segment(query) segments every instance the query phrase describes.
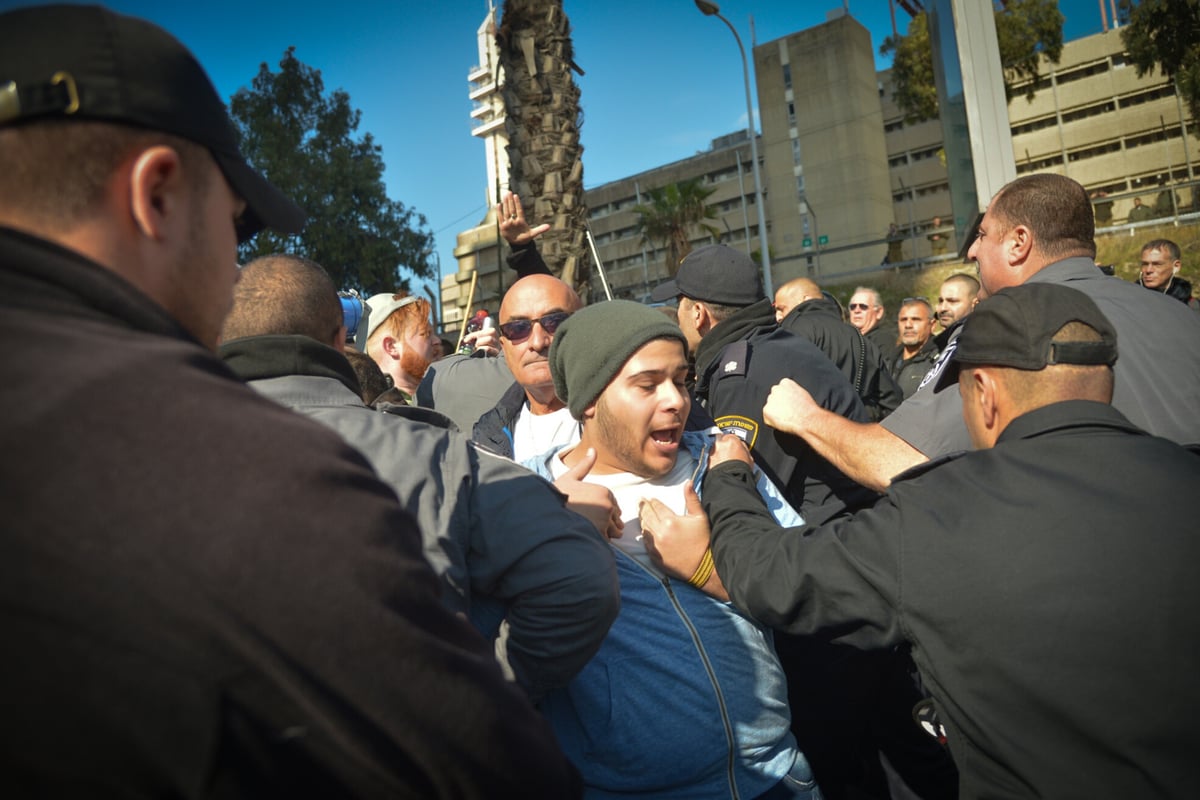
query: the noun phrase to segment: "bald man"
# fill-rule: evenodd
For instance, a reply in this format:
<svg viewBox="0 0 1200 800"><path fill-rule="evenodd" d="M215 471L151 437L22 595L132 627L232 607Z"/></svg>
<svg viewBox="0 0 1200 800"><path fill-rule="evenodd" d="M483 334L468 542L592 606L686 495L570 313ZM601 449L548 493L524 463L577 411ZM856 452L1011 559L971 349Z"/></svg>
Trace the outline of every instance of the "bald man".
<svg viewBox="0 0 1200 800"><path fill-rule="evenodd" d="M553 447L562 447L579 441L580 426L556 395L547 357L556 329L583 304L569 285L551 275L536 274L519 279L506 293L499 312L499 326L503 356L515 381L493 409L482 415L474 427L473 440L493 451L520 462L544 453Z"/></svg>
<svg viewBox="0 0 1200 800"><path fill-rule="evenodd" d="M832 360L854 387L861 398L871 421L879 421L896 409L903 400L901 389L893 378L884 353L852 324L843 321L840 308L832 297L823 292L817 283L807 278L798 278L786 283L777 290L774 304L776 316L781 328L811 341Z"/></svg>
<svg viewBox="0 0 1200 800"><path fill-rule="evenodd" d="M822 297L820 287L812 280L805 278L796 278L780 286L775 294L773 306L775 310L776 321L781 323L791 310L805 301Z"/></svg>

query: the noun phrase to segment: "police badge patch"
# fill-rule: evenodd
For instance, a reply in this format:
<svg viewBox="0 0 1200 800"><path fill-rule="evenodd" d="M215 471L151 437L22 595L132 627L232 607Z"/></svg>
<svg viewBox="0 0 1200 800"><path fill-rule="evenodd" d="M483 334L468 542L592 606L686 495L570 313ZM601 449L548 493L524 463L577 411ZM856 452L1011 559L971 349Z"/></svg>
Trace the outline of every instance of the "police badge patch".
<svg viewBox="0 0 1200 800"><path fill-rule="evenodd" d="M750 448L754 447L759 427L758 423L754 420L743 416L730 415L719 417L714 420L717 427L724 433L736 435Z"/></svg>

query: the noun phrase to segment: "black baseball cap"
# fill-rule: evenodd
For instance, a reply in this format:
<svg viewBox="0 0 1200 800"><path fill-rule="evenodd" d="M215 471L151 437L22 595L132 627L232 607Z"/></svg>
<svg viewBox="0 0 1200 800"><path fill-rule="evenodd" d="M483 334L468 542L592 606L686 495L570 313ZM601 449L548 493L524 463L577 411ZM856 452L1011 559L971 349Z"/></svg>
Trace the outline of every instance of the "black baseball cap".
<svg viewBox="0 0 1200 800"><path fill-rule="evenodd" d="M1116 330L1091 298L1079 291L1060 284L1030 283L1003 289L979 303L973 312L963 320L962 330L954 344L955 349L933 389L937 392L956 383L962 366L997 366L1036 371L1053 364L1113 365L1118 358ZM1102 339L1098 342L1052 342L1052 338L1063 326L1074 321L1084 323L1098 332Z"/></svg>
<svg viewBox="0 0 1200 800"><path fill-rule="evenodd" d="M765 298L759 266L744 253L724 245L716 244L705 246L692 251L681 262L675 277L657 286L651 293L651 301L662 302L682 296L697 300L732 306L748 306Z"/></svg>
<svg viewBox="0 0 1200 800"><path fill-rule="evenodd" d="M41 119L88 119L122 123L167 133L195 142L209 150L231 187L248 204L237 234L240 242L267 227L286 233L298 233L306 220L305 212L247 164L238 147L236 131L224 105L200 64L178 40L157 25L97 6L49 5L23 8L0 14L0 128Z"/></svg>

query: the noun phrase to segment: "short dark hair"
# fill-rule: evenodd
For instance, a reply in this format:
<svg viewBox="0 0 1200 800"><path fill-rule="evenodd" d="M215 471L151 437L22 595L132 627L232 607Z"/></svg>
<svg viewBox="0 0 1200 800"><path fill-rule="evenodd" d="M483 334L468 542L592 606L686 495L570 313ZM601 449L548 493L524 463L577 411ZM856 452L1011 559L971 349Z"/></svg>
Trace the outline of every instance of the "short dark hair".
<svg viewBox="0 0 1200 800"><path fill-rule="evenodd" d="M718 323L724 321L739 311L746 307L744 306L736 306L724 304L720 304L707 301L698 301L694 300L693 302L704 303L713 319Z"/></svg>
<svg viewBox="0 0 1200 800"><path fill-rule="evenodd" d="M103 121L46 119L0 129L0 160L5 165L0 171L0 206L39 223L69 229L95 212L102 201L105 189L115 170L133 153L157 145L169 146L177 152L184 167L199 176L189 184L197 192L206 188L209 172L196 168L207 152L201 145L163 132Z"/></svg>
<svg viewBox="0 0 1200 800"><path fill-rule="evenodd" d="M1086 256L1094 259L1096 253L1094 213L1085 188L1077 182L1067 177L1055 174L1044 173L1020 177L1006 185L992 201L991 213L1008 228L1021 224L1033 231L1035 244L1045 257L1055 259L1077 256Z"/></svg>
<svg viewBox="0 0 1200 800"><path fill-rule="evenodd" d="M1143 245L1140 251L1142 253L1152 250L1158 250L1167 252L1170 256L1170 261L1179 260L1181 257L1181 249L1175 242L1165 239L1154 239Z"/></svg>
<svg viewBox="0 0 1200 800"><path fill-rule="evenodd" d="M933 307L929 300L923 297L907 297L902 300L901 307L901 312L905 306L906 307L912 305L924 305L931 318L933 315Z"/></svg>
<svg viewBox="0 0 1200 800"><path fill-rule="evenodd" d="M343 324L343 314L334 285L325 271L313 261L294 255L274 255L256 259L244 267L234 288L234 302L222 332L223 342L250 336L275 335L303 335L329 345Z"/></svg>
<svg viewBox="0 0 1200 800"><path fill-rule="evenodd" d="M969 294L973 297L977 296L981 288L981 284L977 278L969 274L963 273L956 273L946 278L943 283L957 282L965 285Z"/></svg>

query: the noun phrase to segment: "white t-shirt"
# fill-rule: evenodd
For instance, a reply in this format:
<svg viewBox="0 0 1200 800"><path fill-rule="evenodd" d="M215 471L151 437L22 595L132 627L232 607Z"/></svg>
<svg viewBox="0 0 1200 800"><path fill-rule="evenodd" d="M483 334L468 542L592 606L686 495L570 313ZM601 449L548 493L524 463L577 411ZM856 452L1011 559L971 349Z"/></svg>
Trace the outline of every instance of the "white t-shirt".
<svg viewBox="0 0 1200 800"><path fill-rule="evenodd" d="M686 510L684 487L693 480L697 464L696 460L686 449L680 449L675 466L666 476L651 480L626 472L607 474L589 473L584 482L601 485L613 492L621 511L621 519L624 524L622 536L618 539L610 540L612 544L659 574L663 574L652 562L642 541L639 514L639 502L644 499L657 499L677 514L684 514ZM552 477L556 480L569 470L560 457L572 448L565 448L553 456L550 464Z"/></svg>
<svg viewBox="0 0 1200 800"><path fill-rule="evenodd" d="M563 408L548 414L536 415L531 413L527 401L523 406L513 425L513 460L519 464L541 455L557 447L565 447L577 443L580 439L580 423L572 417L568 408Z"/></svg>

